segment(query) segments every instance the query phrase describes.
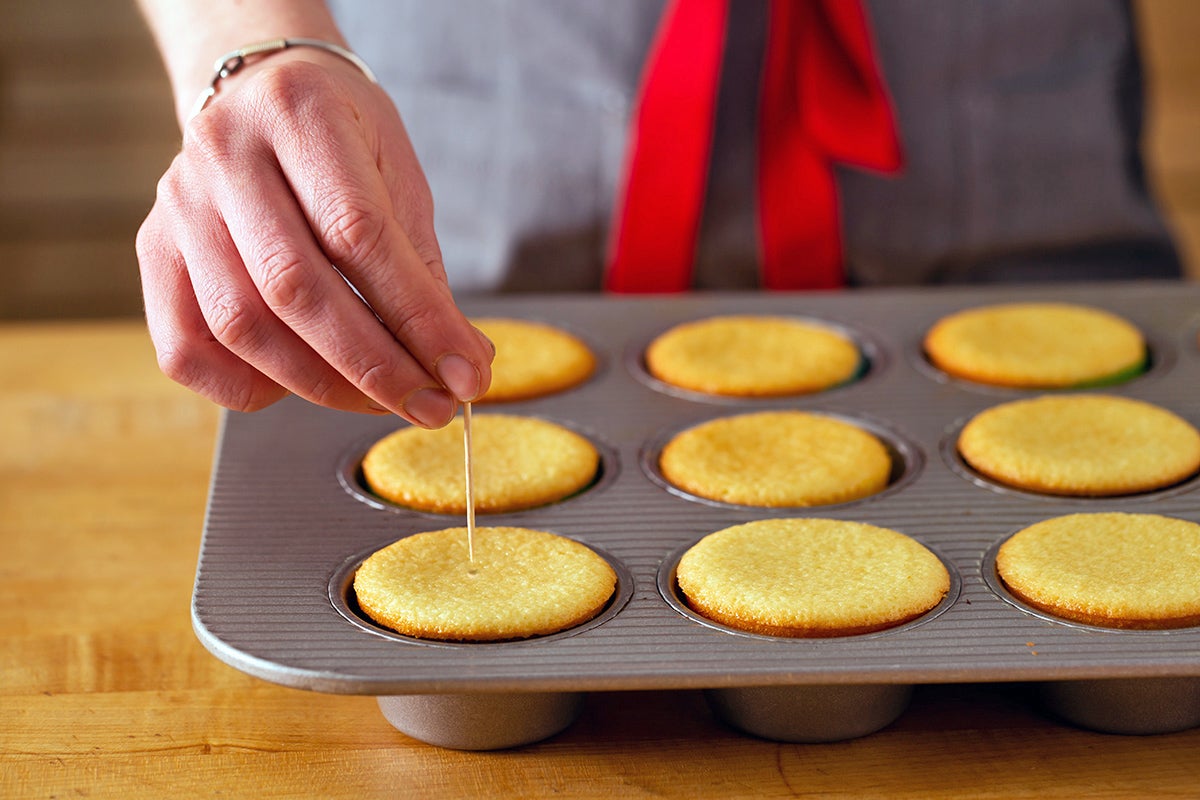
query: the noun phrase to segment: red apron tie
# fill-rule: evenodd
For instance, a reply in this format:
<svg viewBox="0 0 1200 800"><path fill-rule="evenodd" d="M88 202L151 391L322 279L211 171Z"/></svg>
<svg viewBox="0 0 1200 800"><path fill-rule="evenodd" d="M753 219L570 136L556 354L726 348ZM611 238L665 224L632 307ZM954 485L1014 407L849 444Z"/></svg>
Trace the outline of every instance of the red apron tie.
<svg viewBox="0 0 1200 800"><path fill-rule="evenodd" d="M858 0L770 0L759 117L758 188L760 255L764 287L785 290L832 288L844 283L834 162L893 173L901 167L900 147L889 99L874 58L867 21ZM606 288L615 292L679 292L689 288L706 185L729 0L669 0L648 57L632 122L623 179L610 233Z"/></svg>

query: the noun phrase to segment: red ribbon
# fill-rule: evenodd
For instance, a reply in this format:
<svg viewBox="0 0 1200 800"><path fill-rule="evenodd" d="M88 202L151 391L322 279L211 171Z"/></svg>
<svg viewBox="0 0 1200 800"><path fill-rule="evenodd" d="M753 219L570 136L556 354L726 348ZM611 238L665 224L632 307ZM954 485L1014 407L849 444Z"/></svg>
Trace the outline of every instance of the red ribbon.
<svg viewBox="0 0 1200 800"><path fill-rule="evenodd" d="M902 166L900 146L889 97L875 59L866 17L858 0L769 0L768 28L760 99L757 192L762 285L777 290L834 288L845 283L834 163L892 173ZM689 288L705 191L729 0L669 0L647 60L632 121L623 179L610 234L606 289L616 292L679 292Z"/></svg>

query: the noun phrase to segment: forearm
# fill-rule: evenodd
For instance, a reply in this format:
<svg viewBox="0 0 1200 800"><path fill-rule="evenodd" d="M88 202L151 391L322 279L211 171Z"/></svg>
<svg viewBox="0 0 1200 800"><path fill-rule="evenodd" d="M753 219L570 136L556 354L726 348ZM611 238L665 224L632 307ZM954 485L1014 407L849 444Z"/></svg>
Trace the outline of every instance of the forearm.
<svg viewBox="0 0 1200 800"><path fill-rule="evenodd" d="M196 97L211 79L215 60L222 54L251 43L282 37L310 37L345 45L344 41L324 2L317 0L256 0L249 2L234 0L136 0L150 27L165 64L174 95L177 118L183 123ZM319 59L323 57L319 52L310 49L300 57Z"/></svg>

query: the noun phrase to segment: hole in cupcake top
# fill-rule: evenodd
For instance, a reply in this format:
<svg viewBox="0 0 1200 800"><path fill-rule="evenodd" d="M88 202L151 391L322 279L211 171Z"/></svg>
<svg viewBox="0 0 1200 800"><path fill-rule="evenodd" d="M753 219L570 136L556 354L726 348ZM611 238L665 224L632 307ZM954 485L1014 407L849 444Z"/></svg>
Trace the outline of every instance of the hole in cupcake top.
<svg viewBox="0 0 1200 800"><path fill-rule="evenodd" d="M460 641L499 641L551 634L590 621L608 605L617 586L617 574L603 557L579 542L544 531L507 527L480 528L474 561L469 559L464 527L413 534L373 553L358 567L352 583L357 606L373 621L397 632L419 638Z"/></svg>

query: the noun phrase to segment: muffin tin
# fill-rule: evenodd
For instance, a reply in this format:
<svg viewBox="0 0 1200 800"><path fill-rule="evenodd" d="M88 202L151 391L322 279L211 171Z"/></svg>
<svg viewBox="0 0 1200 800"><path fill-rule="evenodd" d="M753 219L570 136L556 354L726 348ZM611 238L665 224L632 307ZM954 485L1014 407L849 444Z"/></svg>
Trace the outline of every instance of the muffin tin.
<svg viewBox="0 0 1200 800"><path fill-rule="evenodd" d="M1060 300L1108 308L1142 328L1152 347L1150 370L1127 383L1099 390L1158 403L1200 426L1200 351L1196 345L1200 286L1162 282L1139 283L854 291L836 294L697 294L666 297L510 296L463 300L467 314L535 319L573 331L594 348L601 366L586 384L547 398L476 408L477 413L498 412L537 416L569 426L597 443L602 473L588 490L554 505L522 512L480 516L479 525L512 525L547 530L580 540L611 560L618 573L618 593L598 619L571 631L527 641L475 644L418 641L384 630L357 613L349 587L356 565L372 551L411 533L464 524L460 518L401 509L370 495L356 467L367 446L404 423L396 419L329 411L291 397L259 413L223 415L193 601L193 621L200 639L217 657L252 675L285 685L325 692L375 695L388 721L412 736L450 748L485 749L525 744L569 726L586 691L704 688L715 715L749 734L787 741L824 741L864 735L902 714L914 683L1030 681L1039 685L1050 708L1073 724L1114 732L1157 733L1200 725L1200 628L1159 631L1108 630L1055 620L1012 599L994 575L993 550L1008 536L1035 521L1081 511L1149 512L1200 521L1200 491L1195 480L1152 494L1100 499L1049 497L994 486L976 476L954 455L954 436L965 420L989 406L1038 392L982 387L947 378L923 360L919 341L930 324L945 313L981 304L1023 300ZM870 635L812 640L777 639L731 631L692 615L676 595L672 570L683 551L708 533L749 520L783 516L817 516L866 522L898 530L929 546L948 565L954 582L947 600L918 621ZM720 416L783 407L830 414L865 426L885 440L897 463L890 489L862 501L807 509L742 508L693 498L667 485L655 469L656 452L673 431ZM665 387L644 372L639 353L655 334L679 322L725 313L790 314L841 329L860 343L867 365L857 381L819 394L759 400L715 398Z"/></svg>

